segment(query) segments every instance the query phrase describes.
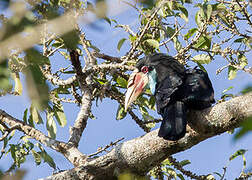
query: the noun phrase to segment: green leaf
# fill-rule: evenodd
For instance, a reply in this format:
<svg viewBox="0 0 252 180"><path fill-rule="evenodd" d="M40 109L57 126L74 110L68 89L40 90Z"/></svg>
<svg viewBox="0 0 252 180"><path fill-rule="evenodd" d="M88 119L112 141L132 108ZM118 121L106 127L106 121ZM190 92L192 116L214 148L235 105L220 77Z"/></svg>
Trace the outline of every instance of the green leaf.
<svg viewBox="0 0 252 180"><path fill-rule="evenodd" d="M28 124L33 127L35 127L33 119L31 116L31 114L28 119Z"/></svg>
<svg viewBox="0 0 252 180"><path fill-rule="evenodd" d="M239 65L242 69L243 68L248 64L248 61L245 55L241 54L238 55Z"/></svg>
<svg viewBox="0 0 252 180"><path fill-rule="evenodd" d="M228 79L231 80L235 78L237 73L237 69L232 66L229 66L228 69Z"/></svg>
<svg viewBox="0 0 252 180"><path fill-rule="evenodd" d="M172 28L168 26L167 25L166 32L168 36L168 37L172 37L175 32L175 29Z"/></svg>
<svg viewBox="0 0 252 180"><path fill-rule="evenodd" d="M102 18L111 26L111 20L107 17Z"/></svg>
<svg viewBox="0 0 252 180"><path fill-rule="evenodd" d="M241 123L241 127L237 133L236 132L234 139L235 137L235 141L236 140L242 137L247 133L252 131L252 116L250 117L249 117Z"/></svg>
<svg viewBox="0 0 252 180"><path fill-rule="evenodd" d="M223 95L228 91L234 88L232 87L234 86L231 86L226 89L222 91L222 95Z"/></svg>
<svg viewBox="0 0 252 180"><path fill-rule="evenodd" d="M14 90L16 94L17 92L17 95L22 95L23 88L20 78L19 73L12 73L12 76L14 80L15 84Z"/></svg>
<svg viewBox="0 0 252 180"><path fill-rule="evenodd" d="M77 44L78 45L80 40L79 37L78 33L74 30L72 31L71 31L65 34L60 38L62 38L66 48L69 49L73 50L77 48Z"/></svg>
<svg viewBox="0 0 252 180"><path fill-rule="evenodd" d="M119 52L121 48L124 43L127 39L126 38L122 38L118 43L117 45L117 49Z"/></svg>
<svg viewBox="0 0 252 180"><path fill-rule="evenodd" d="M195 62L201 64L209 64L211 61L211 57L209 55L205 54L200 54L195 56L191 59Z"/></svg>
<svg viewBox="0 0 252 180"><path fill-rule="evenodd" d="M43 152L39 152L41 156L44 160L44 162L45 162L51 167L55 169L56 169L56 165L53 159L46 151L41 151Z"/></svg>
<svg viewBox="0 0 252 180"><path fill-rule="evenodd" d="M50 64L49 58L43 55L37 50L35 48L31 48L25 51L26 54L25 59L25 61L26 61L31 64L39 65Z"/></svg>
<svg viewBox="0 0 252 180"><path fill-rule="evenodd" d="M118 76L116 80L116 81L121 88L127 88L127 79L126 81L123 77L119 76Z"/></svg>
<svg viewBox="0 0 252 180"><path fill-rule="evenodd" d="M212 13L212 6L213 5L209 4L207 6L207 13L206 11L207 16L207 20L210 20Z"/></svg>
<svg viewBox="0 0 252 180"><path fill-rule="evenodd" d="M192 163L188 160L184 160L178 163L182 166L184 166Z"/></svg>
<svg viewBox="0 0 252 180"><path fill-rule="evenodd" d="M235 40L234 43L239 43L243 42L245 38L239 38Z"/></svg>
<svg viewBox="0 0 252 180"><path fill-rule="evenodd" d="M56 137L56 130L57 132L56 124L53 118L53 112L50 111L52 110L48 110L46 117L47 117L46 127L48 132L49 137L52 137L50 138L55 139Z"/></svg>
<svg viewBox="0 0 252 180"><path fill-rule="evenodd" d="M180 17L183 18L187 23L188 21L188 12L186 8L181 4L177 3L178 9L183 13L180 13Z"/></svg>
<svg viewBox="0 0 252 180"><path fill-rule="evenodd" d="M67 123L66 117L64 111L63 106L61 103L59 104L56 105L56 104L53 106L54 116L61 127L64 127Z"/></svg>
<svg viewBox="0 0 252 180"><path fill-rule="evenodd" d="M243 156L246 152L248 150L242 149L241 149L237 151L232 155L230 156L229 161L231 161L237 157L239 156Z"/></svg>
<svg viewBox="0 0 252 180"><path fill-rule="evenodd" d="M130 42L133 43L134 43L137 38L137 36L134 36L130 34L129 37Z"/></svg>
<svg viewBox="0 0 252 180"><path fill-rule="evenodd" d="M124 118L127 114L127 112L125 112L124 108L120 103L117 110L116 120L120 120Z"/></svg>
<svg viewBox="0 0 252 180"><path fill-rule="evenodd" d="M182 174L179 173L179 174L176 175L182 180L185 180Z"/></svg>
<svg viewBox="0 0 252 180"><path fill-rule="evenodd" d="M166 159L162 162L162 165L166 166L164 165L170 166L173 164L167 159Z"/></svg>
<svg viewBox="0 0 252 180"><path fill-rule="evenodd" d="M28 109L26 108L23 115L23 120L26 125L27 123L27 119Z"/></svg>
<svg viewBox="0 0 252 180"><path fill-rule="evenodd" d="M3 92L5 92L11 90L12 86L10 80L10 74L11 76L9 69L8 70L8 65L7 60L0 62L0 93Z"/></svg>
<svg viewBox="0 0 252 180"><path fill-rule="evenodd" d="M209 50L211 46L211 38L207 36L202 36L198 39L197 43L192 47L196 48Z"/></svg>
<svg viewBox="0 0 252 180"><path fill-rule="evenodd" d="M148 105L149 104L148 108L154 110L155 110L155 103L156 101L155 96L151 96L149 100L149 101Z"/></svg>
<svg viewBox="0 0 252 180"><path fill-rule="evenodd" d="M58 94L70 94L70 91L67 89L70 87L66 86L60 86L57 88L53 89L53 93L54 92Z"/></svg>
<svg viewBox="0 0 252 180"><path fill-rule="evenodd" d="M40 114L36 108L36 107L33 106L33 103L30 108L31 117L36 124L42 124L43 122L42 118L41 118Z"/></svg>
<svg viewBox="0 0 252 180"><path fill-rule="evenodd" d="M41 163L41 155L34 150L31 150L32 154L33 157L36 164L36 165L40 165Z"/></svg>
<svg viewBox="0 0 252 180"><path fill-rule="evenodd" d="M148 39L146 40L145 40L149 45L156 49L160 48L159 47L159 42L157 40L153 39Z"/></svg>
<svg viewBox="0 0 252 180"><path fill-rule="evenodd" d="M186 40L187 40L198 31L198 28L193 28L189 30L188 30L187 34L184 36Z"/></svg>
<svg viewBox="0 0 252 180"><path fill-rule="evenodd" d="M197 64L200 68L202 70L205 72L207 72L203 65L199 63L196 62Z"/></svg>
<svg viewBox="0 0 252 180"><path fill-rule="evenodd" d="M200 27L204 24L204 12L202 10L198 10L200 11L197 11L195 17L195 21L199 28Z"/></svg>
<svg viewBox="0 0 252 180"><path fill-rule="evenodd" d="M244 94L248 93L252 91L252 86L250 86L252 85L248 86L241 91L242 94Z"/></svg>
<svg viewBox="0 0 252 180"><path fill-rule="evenodd" d="M49 99L49 88L45 81L45 80L41 71L38 65L29 65L25 68L24 72L26 76L26 85L28 90L28 94L31 100L33 105L38 109L41 110L45 109L48 105Z"/></svg>
<svg viewBox="0 0 252 180"><path fill-rule="evenodd" d="M174 37L173 40L175 49L178 51L182 48L182 46L180 42L177 37Z"/></svg>

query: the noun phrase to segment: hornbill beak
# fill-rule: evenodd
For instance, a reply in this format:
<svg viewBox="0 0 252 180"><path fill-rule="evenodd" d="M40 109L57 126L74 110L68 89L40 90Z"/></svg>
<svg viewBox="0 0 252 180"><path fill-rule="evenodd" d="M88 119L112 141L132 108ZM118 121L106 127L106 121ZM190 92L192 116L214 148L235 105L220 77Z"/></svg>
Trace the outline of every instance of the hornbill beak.
<svg viewBox="0 0 252 180"><path fill-rule="evenodd" d="M128 81L127 90L125 97L125 110L126 112L131 103L135 101L140 94L141 94L145 87L148 83L149 79L148 80L148 75L142 72L138 72L134 71L130 76Z"/></svg>

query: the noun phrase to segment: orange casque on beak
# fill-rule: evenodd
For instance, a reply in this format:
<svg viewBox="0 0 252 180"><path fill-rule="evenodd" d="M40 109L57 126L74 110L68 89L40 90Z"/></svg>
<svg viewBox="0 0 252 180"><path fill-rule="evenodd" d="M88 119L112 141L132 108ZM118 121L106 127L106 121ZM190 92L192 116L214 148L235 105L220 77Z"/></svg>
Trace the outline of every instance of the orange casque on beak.
<svg viewBox="0 0 252 180"><path fill-rule="evenodd" d="M126 112L131 103L135 101L137 98L142 92L147 84L149 80L147 74L140 72L133 72L130 76L128 81L127 90L125 97L125 110Z"/></svg>

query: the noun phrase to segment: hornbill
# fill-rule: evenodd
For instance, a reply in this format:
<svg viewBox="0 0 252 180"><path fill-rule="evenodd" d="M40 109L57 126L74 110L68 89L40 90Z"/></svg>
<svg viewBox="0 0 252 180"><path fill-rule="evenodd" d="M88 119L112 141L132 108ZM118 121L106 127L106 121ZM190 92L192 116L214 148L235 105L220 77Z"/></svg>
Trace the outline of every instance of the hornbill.
<svg viewBox="0 0 252 180"><path fill-rule="evenodd" d="M186 114L189 109L201 110L209 107L215 102L214 97L214 91L207 73L197 68L191 69L187 69L175 59L172 57L162 53L157 53L155 54L149 55L139 60L136 65L137 71L133 71L129 78L125 100L125 110L127 110L130 104L141 94L145 87L149 87L151 92L155 97L156 101L157 111L163 118L158 134L159 137L162 137L167 140L178 140L185 136L187 120Z"/></svg>

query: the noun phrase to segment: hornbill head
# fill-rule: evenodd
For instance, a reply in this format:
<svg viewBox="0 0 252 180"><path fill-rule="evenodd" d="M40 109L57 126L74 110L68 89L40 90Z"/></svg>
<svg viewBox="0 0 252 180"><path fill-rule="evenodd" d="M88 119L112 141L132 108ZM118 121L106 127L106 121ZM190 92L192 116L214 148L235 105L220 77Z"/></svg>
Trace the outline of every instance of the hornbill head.
<svg viewBox="0 0 252 180"><path fill-rule="evenodd" d="M137 70L132 73L129 78L128 83L127 90L125 98L125 111L127 110L131 103L135 101L140 94L142 93L145 88L145 87L149 87L152 94L155 95L157 85L161 82L169 75L170 75L176 78L180 72L184 72L184 66L182 65L172 57L161 53L156 53L158 54L153 54L140 59L137 63L136 66Z"/></svg>

